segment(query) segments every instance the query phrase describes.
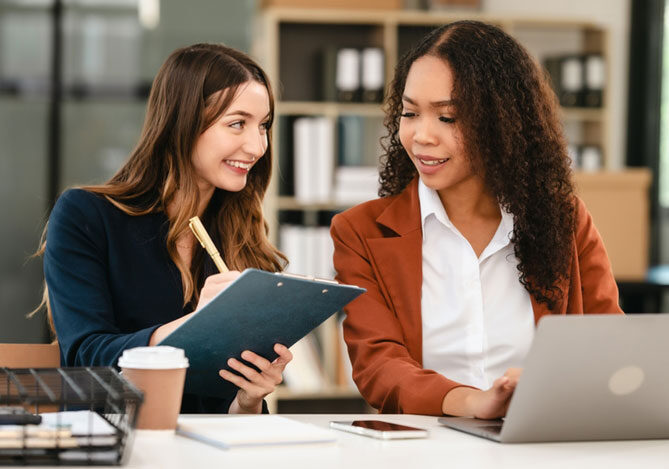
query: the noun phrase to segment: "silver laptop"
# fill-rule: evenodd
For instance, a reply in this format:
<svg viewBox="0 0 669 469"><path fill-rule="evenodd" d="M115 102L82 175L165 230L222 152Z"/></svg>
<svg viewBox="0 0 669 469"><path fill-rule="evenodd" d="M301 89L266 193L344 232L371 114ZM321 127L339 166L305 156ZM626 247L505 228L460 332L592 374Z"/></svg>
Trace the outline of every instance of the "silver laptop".
<svg viewBox="0 0 669 469"><path fill-rule="evenodd" d="M439 422L449 427L504 443L669 438L669 314L645 315L626 315L547 316L540 321L525 362L523 372L513 396L505 420L484 420L454 417L440 417Z"/></svg>

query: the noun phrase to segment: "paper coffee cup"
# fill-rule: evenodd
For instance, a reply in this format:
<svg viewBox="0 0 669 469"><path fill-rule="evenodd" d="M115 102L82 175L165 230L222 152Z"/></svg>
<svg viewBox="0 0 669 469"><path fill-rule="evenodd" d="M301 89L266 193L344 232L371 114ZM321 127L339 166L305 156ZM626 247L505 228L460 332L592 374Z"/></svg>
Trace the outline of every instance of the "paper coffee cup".
<svg viewBox="0 0 669 469"><path fill-rule="evenodd" d="M166 346L154 346L150 347L139 347L125 350L119 359L118 365L122 370L122 375L144 393L144 400L140 408L136 428L141 429L164 430L175 430L180 409L186 372L189 363L182 349Z"/></svg>

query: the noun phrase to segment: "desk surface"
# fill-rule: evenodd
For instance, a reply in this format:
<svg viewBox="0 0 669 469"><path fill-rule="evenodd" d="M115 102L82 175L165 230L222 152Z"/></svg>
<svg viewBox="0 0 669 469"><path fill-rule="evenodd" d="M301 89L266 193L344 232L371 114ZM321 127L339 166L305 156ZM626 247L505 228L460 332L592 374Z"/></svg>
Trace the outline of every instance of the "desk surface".
<svg viewBox="0 0 669 469"><path fill-rule="evenodd" d="M322 469L335 468L428 468L437 467L492 468L496 469L534 467L539 463L541 468L626 468L634 467L655 468L669 468L669 440L659 440L604 442L554 443L504 445L458 432L439 425L436 417L408 415L382 415L380 419L429 429L431 435L428 439L384 441L333 430L337 443L247 448L222 450L174 434L140 431L136 433L128 468L186 468L227 467L276 469L306 467ZM355 418L368 419L376 416L366 415L282 415L289 418L327 428L329 421ZM215 416L214 418L236 418L233 416ZM260 426L264 416L258 416Z"/></svg>
<svg viewBox="0 0 669 469"><path fill-rule="evenodd" d="M283 469L309 468L324 469L385 468L418 469L451 467L472 468L518 469L535 467L560 469L599 468L615 469L644 468L669 468L669 440L519 444L504 445L439 426L436 417L409 415L301 415L281 415L328 429L338 440L334 443L245 448L224 450L168 432L137 431L126 468L133 469L162 468L195 469L217 467ZM428 429L431 435L426 439L385 441L329 429L328 425L330 420L366 419L374 418ZM216 419L228 419L236 416L209 416ZM257 416L259 426L266 416ZM189 420L190 416L183 416L179 419Z"/></svg>

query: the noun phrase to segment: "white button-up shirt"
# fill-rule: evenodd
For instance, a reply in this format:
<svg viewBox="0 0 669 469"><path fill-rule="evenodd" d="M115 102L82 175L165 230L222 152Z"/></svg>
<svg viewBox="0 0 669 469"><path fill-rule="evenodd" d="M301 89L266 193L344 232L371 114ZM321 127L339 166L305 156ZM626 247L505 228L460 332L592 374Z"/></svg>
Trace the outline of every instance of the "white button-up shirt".
<svg viewBox="0 0 669 469"><path fill-rule="evenodd" d="M419 195L423 235L422 254L422 314L423 368L434 370L456 382L486 389L510 367L521 367L531 343L534 332L534 315L529 294L519 281L518 263L510 239L513 229L513 216L501 209L502 218L499 227L488 245L478 258L467 240L450 221L436 191L429 188L419 181Z"/></svg>

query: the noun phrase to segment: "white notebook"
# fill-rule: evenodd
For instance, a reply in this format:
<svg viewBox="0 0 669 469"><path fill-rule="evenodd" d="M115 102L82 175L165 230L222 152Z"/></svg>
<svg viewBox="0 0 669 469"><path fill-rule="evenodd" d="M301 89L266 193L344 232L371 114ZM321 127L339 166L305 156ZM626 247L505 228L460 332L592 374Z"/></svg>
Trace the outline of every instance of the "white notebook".
<svg viewBox="0 0 669 469"><path fill-rule="evenodd" d="M336 437L330 430L278 416L260 415L256 416L218 418L198 417L179 418L176 433L224 449L239 447L317 443L327 443L336 441Z"/></svg>

